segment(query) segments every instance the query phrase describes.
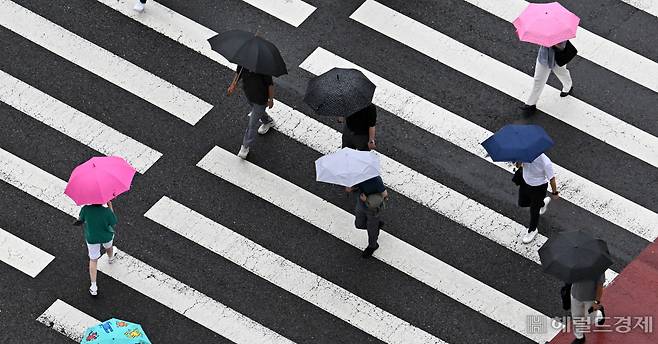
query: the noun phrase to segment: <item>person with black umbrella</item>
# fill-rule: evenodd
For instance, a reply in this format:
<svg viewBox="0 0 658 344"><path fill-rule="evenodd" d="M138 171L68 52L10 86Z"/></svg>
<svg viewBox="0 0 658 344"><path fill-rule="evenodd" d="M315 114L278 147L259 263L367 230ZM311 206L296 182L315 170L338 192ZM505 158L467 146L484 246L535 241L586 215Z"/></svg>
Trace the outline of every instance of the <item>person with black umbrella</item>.
<svg viewBox="0 0 658 344"><path fill-rule="evenodd" d="M261 135L267 133L274 124L273 119L266 113L266 107L272 108L274 92L273 76L279 76L287 73L287 68L276 46L256 34L238 30L232 30L217 35L209 39L212 49L218 52L231 62L237 64L236 72L227 92L229 96L235 91L238 82L242 80L244 92L251 107L248 125L245 131L238 156L245 160L255 139L257 133Z"/></svg>
<svg viewBox="0 0 658 344"><path fill-rule="evenodd" d="M543 271L548 273L571 285L571 312L573 324L573 330L575 338L572 344L578 344L585 343L585 336L583 332L592 321L588 321L601 311L601 317L605 319L604 309L600 304L603 292L603 286L605 279L605 272L613 263L606 243L602 240L596 239L584 231L566 231L558 233L550 238L546 242L538 251ZM598 325L604 324L599 320Z"/></svg>
<svg viewBox="0 0 658 344"><path fill-rule="evenodd" d="M376 149L376 140L375 142L377 111L376 106L371 104L376 86L359 70L346 68L332 68L332 69L310 80L303 100L314 109L317 114L325 116L337 116L340 122L345 122L342 131L342 147L365 151Z"/></svg>

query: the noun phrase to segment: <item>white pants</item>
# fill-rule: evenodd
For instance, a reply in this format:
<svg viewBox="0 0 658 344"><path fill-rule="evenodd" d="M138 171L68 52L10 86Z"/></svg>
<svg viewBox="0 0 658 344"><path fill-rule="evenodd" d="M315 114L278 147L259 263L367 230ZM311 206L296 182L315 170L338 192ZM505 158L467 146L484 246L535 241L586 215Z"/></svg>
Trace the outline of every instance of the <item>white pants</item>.
<svg viewBox="0 0 658 344"><path fill-rule="evenodd" d="M533 89L526 103L528 105L536 105L539 97L549 77L551 70L548 66L540 63L539 63L538 59L535 67ZM552 70L552 71L558 78L562 84L562 92L568 92L572 86L572 81L570 73L566 67L566 65L561 67L556 65Z"/></svg>
<svg viewBox="0 0 658 344"><path fill-rule="evenodd" d="M580 301L571 296L571 312L573 324L573 332L576 338L579 339L583 337L583 329L589 328L589 324L594 324L594 319L596 315L596 312L588 313L589 308L593 306L593 300L589 301Z"/></svg>

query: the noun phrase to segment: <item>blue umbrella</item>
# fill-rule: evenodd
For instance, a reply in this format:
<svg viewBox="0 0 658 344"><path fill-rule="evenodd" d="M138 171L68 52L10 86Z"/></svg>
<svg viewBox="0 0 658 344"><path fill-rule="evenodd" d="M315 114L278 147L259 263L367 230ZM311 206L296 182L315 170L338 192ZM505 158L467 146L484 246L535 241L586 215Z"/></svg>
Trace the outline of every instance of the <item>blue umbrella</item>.
<svg viewBox="0 0 658 344"><path fill-rule="evenodd" d="M553 141L548 135L543 128L537 125L506 125L482 143L484 147L493 161L518 162L531 162L548 149L554 145Z"/></svg>

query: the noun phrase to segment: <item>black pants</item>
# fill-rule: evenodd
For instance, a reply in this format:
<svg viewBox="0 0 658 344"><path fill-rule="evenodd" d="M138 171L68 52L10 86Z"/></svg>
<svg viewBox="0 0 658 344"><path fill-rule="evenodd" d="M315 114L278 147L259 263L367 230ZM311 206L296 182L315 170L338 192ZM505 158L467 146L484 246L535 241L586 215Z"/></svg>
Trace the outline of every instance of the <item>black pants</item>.
<svg viewBox="0 0 658 344"><path fill-rule="evenodd" d="M540 215L539 212L544 205L544 199L547 193L548 183L537 186L531 186L525 183L525 180L519 187L519 192L518 203L519 207L530 207L530 223L528 228L528 232L534 231L537 227Z"/></svg>
<svg viewBox="0 0 658 344"><path fill-rule="evenodd" d="M345 147L350 148L357 150L364 151L368 151L370 150L368 146L369 137L368 134L357 134L353 132L348 128L346 124L344 124L342 135L342 147L345 148Z"/></svg>
<svg viewBox="0 0 658 344"><path fill-rule="evenodd" d="M381 209L372 210L367 208L367 206L359 199L360 191L357 191L352 193L356 197L355 216L355 227L358 229L367 230L368 236L368 247L376 249L379 247L377 242L382 222L380 219Z"/></svg>

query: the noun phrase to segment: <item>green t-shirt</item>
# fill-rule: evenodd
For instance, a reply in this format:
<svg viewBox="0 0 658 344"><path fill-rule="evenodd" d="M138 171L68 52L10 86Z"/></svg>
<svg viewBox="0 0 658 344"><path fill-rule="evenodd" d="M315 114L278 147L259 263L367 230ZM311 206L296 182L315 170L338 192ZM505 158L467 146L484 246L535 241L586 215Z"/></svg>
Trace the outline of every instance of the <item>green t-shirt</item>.
<svg viewBox="0 0 658 344"><path fill-rule="evenodd" d="M113 240L114 232L113 226L117 223L117 218L111 209L102 206L90 205L84 205L80 212L79 218L84 224L85 238L88 244L101 244Z"/></svg>

